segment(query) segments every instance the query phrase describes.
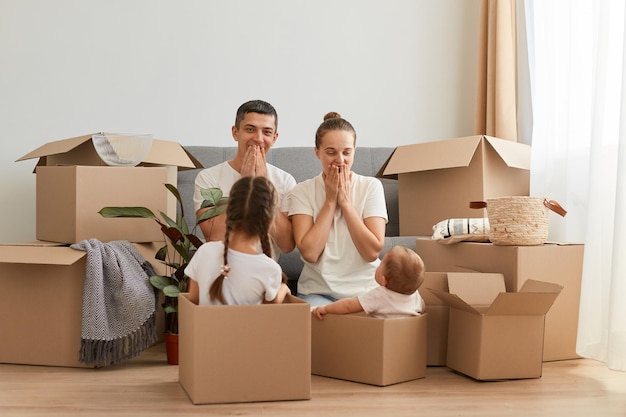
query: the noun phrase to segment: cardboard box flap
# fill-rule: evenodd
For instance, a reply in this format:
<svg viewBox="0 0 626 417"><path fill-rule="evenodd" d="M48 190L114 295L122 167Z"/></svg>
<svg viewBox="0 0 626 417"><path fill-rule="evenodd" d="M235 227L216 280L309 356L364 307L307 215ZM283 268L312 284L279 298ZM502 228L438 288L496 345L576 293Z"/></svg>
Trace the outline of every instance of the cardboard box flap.
<svg viewBox="0 0 626 417"><path fill-rule="evenodd" d="M142 164L170 165L179 167L180 170L188 169L203 168L202 164L177 142L163 140L154 138L152 144L151 149L142 162ZM16 162L40 157L39 166L42 162L46 157L54 155L61 155L75 151L86 142L90 142L94 133L86 135L49 142L16 160ZM92 152L98 160L100 160L94 148Z"/></svg>
<svg viewBox="0 0 626 417"><path fill-rule="evenodd" d="M64 246L50 246L31 246L22 245L18 246L0 246L0 263L23 264L50 265L72 265L85 256L86 252L69 248Z"/></svg>
<svg viewBox="0 0 626 417"><path fill-rule="evenodd" d="M459 167L465 167L469 165L474 155L482 137L481 135L462 138L421 143L409 145L398 146L385 163L382 177L404 173Z"/></svg>
<svg viewBox="0 0 626 417"><path fill-rule="evenodd" d="M185 153L192 162L194 166L193 168L191 167L180 167L179 165L179 170L196 169L200 169L204 168L203 164L191 153L183 146L182 145L182 149L183 149Z"/></svg>
<svg viewBox="0 0 626 417"><path fill-rule="evenodd" d="M187 169L202 168L202 164L177 142L163 140L157 139L153 139L153 144L148 154L144 159L143 163L175 165L181 168Z"/></svg>
<svg viewBox="0 0 626 417"><path fill-rule="evenodd" d="M443 302L451 307L471 313L476 314L481 314L478 310L471 306L458 296L458 295L443 291L435 289L429 288L430 291L436 296L440 298Z"/></svg>
<svg viewBox="0 0 626 417"><path fill-rule="evenodd" d="M396 174L387 174L385 175L384 173L389 163L389 162L393 157L397 149L398 148L396 148L387 159L379 169L375 175L375 177L379 178L398 179L398 175Z"/></svg>
<svg viewBox="0 0 626 417"><path fill-rule="evenodd" d="M564 287L558 284L530 279L527 279L523 284L519 291L522 292L531 292L552 293L559 294Z"/></svg>
<svg viewBox="0 0 626 417"><path fill-rule="evenodd" d="M441 290L439 291L449 292L447 280L447 273L439 272L426 272L424 280L422 284L418 289L420 295L423 299L426 305L438 305L442 304L442 299L432 294L431 289Z"/></svg>
<svg viewBox="0 0 626 417"><path fill-rule="evenodd" d="M506 164L510 167L528 170L530 170L531 152L531 147L528 145L520 143L488 136L485 136L485 138Z"/></svg>
<svg viewBox="0 0 626 417"><path fill-rule="evenodd" d="M485 314L488 315L505 315L528 316L542 316L546 314L557 297L558 293L540 293L519 292L515 293L501 293L492 304Z"/></svg>
<svg viewBox="0 0 626 417"><path fill-rule="evenodd" d="M498 295L506 292L504 277L502 273L484 273L462 272L448 272L448 281L449 293L458 295L461 298L468 304L472 306L487 305L491 305Z"/></svg>
<svg viewBox="0 0 626 417"><path fill-rule="evenodd" d="M93 134L89 134L81 136L49 142L45 144L16 160L16 162L31 159L66 153L77 147L83 143L91 140Z"/></svg>
<svg viewBox="0 0 626 417"><path fill-rule="evenodd" d="M563 287L558 284L529 279L524 282L518 293L504 293L499 295L489 309L487 314L500 315L544 315L547 313L561 291Z"/></svg>

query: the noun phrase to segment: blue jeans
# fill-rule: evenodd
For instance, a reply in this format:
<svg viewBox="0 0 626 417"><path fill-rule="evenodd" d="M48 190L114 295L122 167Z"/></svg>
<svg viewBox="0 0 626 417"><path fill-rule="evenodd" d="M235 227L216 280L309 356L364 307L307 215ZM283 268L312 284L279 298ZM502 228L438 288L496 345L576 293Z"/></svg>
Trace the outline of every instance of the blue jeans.
<svg viewBox="0 0 626 417"><path fill-rule="evenodd" d="M327 295L315 294L305 294L297 293L297 297L309 303L313 307L329 304L337 300L337 299Z"/></svg>

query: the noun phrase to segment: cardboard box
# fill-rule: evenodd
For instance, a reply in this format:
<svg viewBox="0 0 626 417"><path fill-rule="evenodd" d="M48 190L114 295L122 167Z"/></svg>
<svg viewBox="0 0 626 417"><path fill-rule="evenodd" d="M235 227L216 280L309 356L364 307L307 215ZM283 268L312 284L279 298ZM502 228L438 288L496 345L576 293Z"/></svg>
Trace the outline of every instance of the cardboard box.
<svg viewBox="0 0 626 417"><path fill-rule="evenodd" d="M430 289L435 289L448 292L448 286L447 273L435 272L426 272L424 281L418 290L426 305L425 311L428 315L427 348L427 366L446 366L448 334L449 306L437 296L432 293Z"/></svg>
<svg viewBox="0 0 626 417"><path fill-rule="evenodd" d="M428 314L404 318L382 319L369 317L363 313L346 315L327 314L322 321L313 316L311 328L311 370L312 374L380 386L384 386L425 377L426 370L427 330Z"/></svg>
<svg viewBox="0 0 626 417"><path fill-rule="evenodd" d="M48 143L17 160L39 158L36 169L36 239L70 244L93 238L105 242L116 240L127 240L133 242L152 242L164 239L160 229L152 219L132 218L103 218L97 211L107 206L144 206L150 209L158 216L160 210L175 219L177 207L176 198L164 187L165 183L177 184L177 170L201 167L200 163L192 157L177 143L155 139L148 155L138 167L109 167L100 159L91 142L92 134Z"/></svg>
<svg viewBox="0 0 626 417"><path fill-rule="evenodd" d="M311 399L311 316L309 304L293 296L288 296L283 304L220 306L199 306L188 300L188 294L180 294L179 301L179 381L193 404L246 402Z"/></svg>
<svg viewBox="0 0 626 417"><path fill-rule="evenodd" d="M148 208L160 218L159 212L163 212L175 220L177 207L175 197L164 187L165 183L177 184L177 173L175 167L132 167L66 166L39 166L36 170L36 239L70 244L93 238L106 242L117 240L125 240L133 242L149 242L163 240L163 235L158 224L153 219L135 218L104 218L98 213L102 208L108 206L143 206Z"/></svg>
<svg viewBox="0 0 626 417"><path fill-rule="evenodd" d="M410 235L427 236L432 234L432 227L441 220L456 218L488 217L485 209L469 209L470 201L484 201L488 198L517 195L529 196L530 182L530 147L524 144L482 135L400 146L395 149L376 176L398 179L400 234L404 236Z"/></svg>
<svg viewBox="0 0 626 417"><path fill-rule="evenodd" d="M0 363L78 367L86 367L78 360L81 338L82 302L86 260L86 252L72 249L66 246L51 245L45 241L12 245L0 245L0 286L3 292L0 314L4 319L0 321ZM159 244L135 244L140 252L147 260L155 254ZM156 270L161 271L159 266L152 262Z"/></svg>
<svg viewBox="0 0 626 417"><path fill-rule="evenodd" d="M514 293L505 291L504 278L502 274L458 273L448 273L449 292L432 289L432 292L448 304L450 308L447 361L447 367L478 380L489 380L539 378L542 374L544 327L545 315L557 297L562 287L556 284L532 280L527 280L519 291Z"/></svg>
<svg viewBox="0 0 626 417"><path fill-rule="evenodd" d="M416 242L416 251L422 258L428 271L456 271L464 269L487 273L503 273L507 292L519 291L528 278L562 285L563 290L546 316L546 324L543 356L545 361L573 359L578 358L576 348L584 248L582 244L551 243L535 246L500 246L489 243L464 242L448 245L441 244L429 238L418 238Z"/></svg>

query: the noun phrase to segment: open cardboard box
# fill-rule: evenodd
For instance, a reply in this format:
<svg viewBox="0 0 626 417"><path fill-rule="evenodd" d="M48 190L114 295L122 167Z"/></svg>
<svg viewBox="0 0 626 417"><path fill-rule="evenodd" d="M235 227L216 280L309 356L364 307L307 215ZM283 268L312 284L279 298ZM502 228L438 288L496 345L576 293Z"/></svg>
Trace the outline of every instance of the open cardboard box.
<svg viewBox="0 0 626 417"><path fill-rule="evenodd" d="M0 321L0 363L77 367L87 367L78 360L81 341L81 332L83 289L86 261L86 252L49 242L30 242L17 244L0 244L0 286L3 292L0 315L4 319ZM134 244L144 258L152 263L157 273L163 273L163 266L154 262L154 256L160 245L156 243ZM157 332L162 333L164 326L162 313L157 312Z"/></svg>
<svg viewBox="0 0 626 417"><path fill-rule="evenodd" d="M195 404L247 402L311 399L311 321L310 304L289 294L283 304L211 306L194 304L188 298L188 294L180 294L179 299L179 382L191 400Z"/></svg>
<svg viewBox="0 0 626 417"><path fill-rule="evenodd" d="M432 293L439 297L450 306L447 358L447 367L478 380L491 380L537 378L541 377L542 373L545 315L562 289L561 285L528 279L519 291L514 293L506 292L503 275L460 272L456 273L450 272L448 276L449 292L433 289Z"/></svg>
<svg viewBox="0 0 626 417"><path fill-rule="evenodd" d="M160 230L153 220L140 218L103 218L97 211L107 206L143 206L149 208L158 216L160 211L175 219L177 207L176 198L165 188L164 183L177 184L177 170L201 168L201 164L178 143L154 139L150 151L139 167L109 167L101 160L92 144L92 134L78 137L50 142L23 156L18 161L38 158L36 173L36 239L71 244L94 237L104 242L115 240L127 240L133 242L152 242L164 239Z"/></svg>
<svg viewBox="0 0 626 417"><path fill-rule="evenodd" d="M426 369L428 314L412 317L383 319L369 317L363 313L346 315L327 314L322 321L313 316L311 326L311 370L312 374L380 386L384 386L425 377Z"/></svg>
<svg viewBox="0 0 626 417"><path fill-rule="evenodd" d="M404 236L413 235L423 236L432 235L432 226L444 219L455 218L487 217L486 210L469 209L469 201L482 201L494 197L518 195L527 196L530 190L530 149L528 145L483 135L398 146L377 174L378 177L398 178L398 185L400 234Z"/></svg>
<svg viewBox="0 0 626 417"><path fill-rule="evenodd" d="M579 315L584 248L584 244L566 243L550 243L534 246L510 246L494 245L490 243L462 242L447 245L438 243L430 238L417 238L416 243L416 251L422 258L430 271L458 271L462 269L486 273L503 273L507 292L517 292L527 279L532 279L554 283L564 287L546 317L543 361L565 360L579 358L576 352L576 345Z"/></svg>

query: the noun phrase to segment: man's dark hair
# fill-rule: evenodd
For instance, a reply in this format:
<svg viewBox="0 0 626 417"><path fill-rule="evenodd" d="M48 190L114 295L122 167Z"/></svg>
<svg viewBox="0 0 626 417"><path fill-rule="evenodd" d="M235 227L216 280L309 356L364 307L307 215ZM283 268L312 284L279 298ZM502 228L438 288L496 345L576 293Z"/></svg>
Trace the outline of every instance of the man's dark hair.
<svg viewBox="0 0 626 417"><path fill-rule="evenodd" d="M275 130L277 130L278 120L278 116L276 111L274 107L270 104L264 101L260 100L251 100L241 105L238 109L236 115L235 126L239 128L240 123L245 117L246 113L257 113L267 115L274 116L275 120Z"/></svg>

